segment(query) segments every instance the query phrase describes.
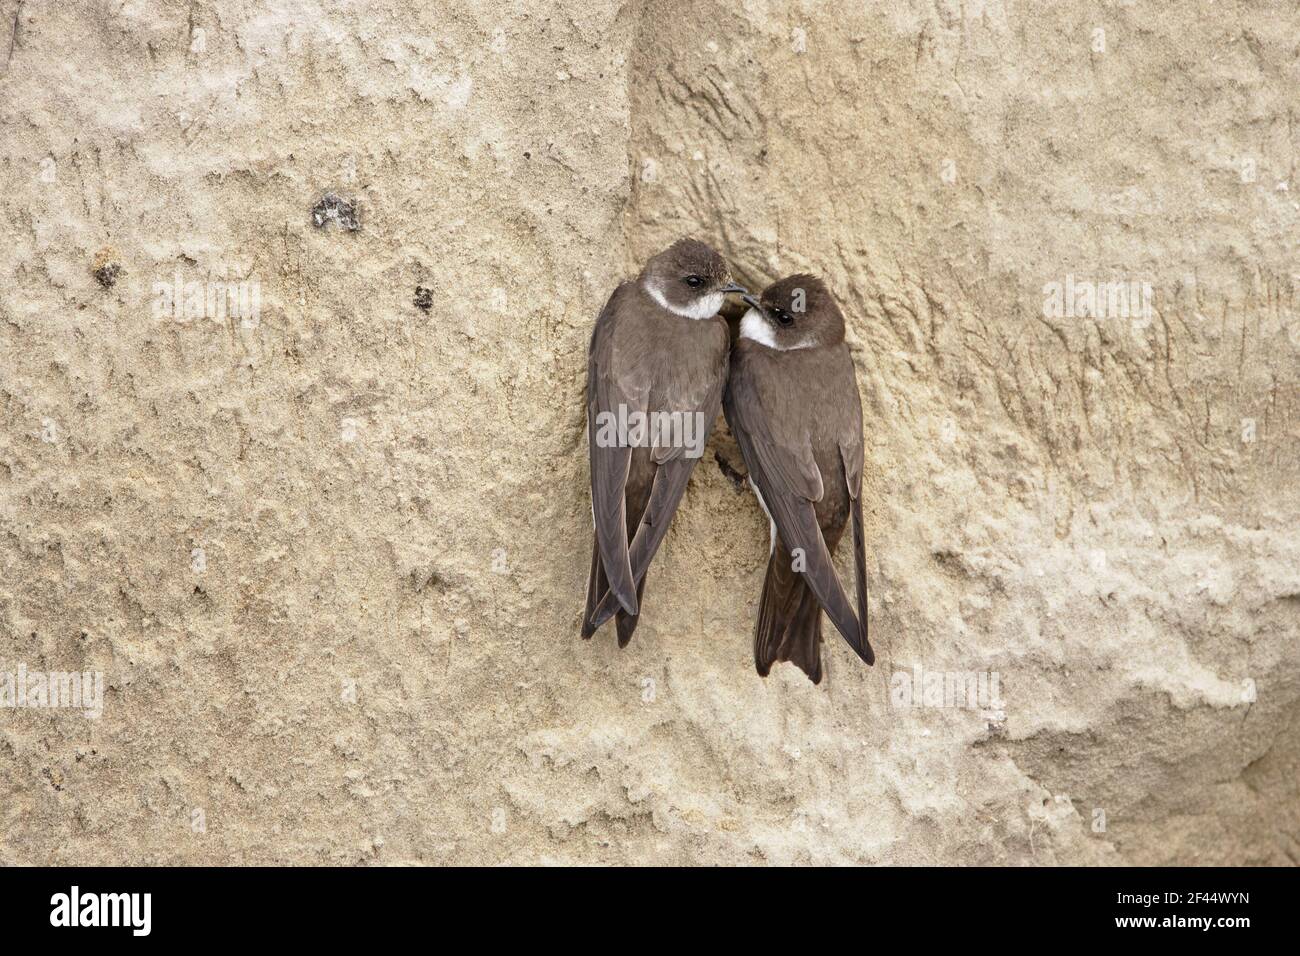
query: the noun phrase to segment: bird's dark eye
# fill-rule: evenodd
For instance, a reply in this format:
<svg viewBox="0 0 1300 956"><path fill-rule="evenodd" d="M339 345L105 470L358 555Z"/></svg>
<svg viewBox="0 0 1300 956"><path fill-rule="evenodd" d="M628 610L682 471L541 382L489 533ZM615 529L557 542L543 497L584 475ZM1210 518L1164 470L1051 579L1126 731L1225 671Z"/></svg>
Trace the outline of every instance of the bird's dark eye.
<svg viewBox="0 0 1300 956"><path fill-rule="evenodd" d="M699 275L688 275L684 280L689 287L693 288L697 288L703 285L704 280Z"/></svg>
<svg viewBox="0 0 1300 956"><path fill-rule="evenodd" d="M789 312L782 309L774 309L773 313L777 321L781 326L786 327L791 326L794 322L794 316Z"/></svg>

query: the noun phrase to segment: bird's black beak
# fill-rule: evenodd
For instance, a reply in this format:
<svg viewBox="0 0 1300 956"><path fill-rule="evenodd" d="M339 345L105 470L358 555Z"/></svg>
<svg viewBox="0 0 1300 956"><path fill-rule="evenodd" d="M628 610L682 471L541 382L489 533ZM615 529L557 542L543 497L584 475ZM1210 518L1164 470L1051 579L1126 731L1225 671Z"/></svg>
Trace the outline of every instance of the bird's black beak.
<svg viewBox="0 0 1300 956"><path fill-rule="evenodd" d="M723 287L720 291L725 294L732 293L739 293L743 295L748 295L748 290L744 287L734 283Z"/></svg>
<svg viewBox="0 0 1300 956"><path fill-rule="evenodd" d="M747 304L761 313L764 312L761 303L754 296L747 294L742 295L742 300Z"/></svg>

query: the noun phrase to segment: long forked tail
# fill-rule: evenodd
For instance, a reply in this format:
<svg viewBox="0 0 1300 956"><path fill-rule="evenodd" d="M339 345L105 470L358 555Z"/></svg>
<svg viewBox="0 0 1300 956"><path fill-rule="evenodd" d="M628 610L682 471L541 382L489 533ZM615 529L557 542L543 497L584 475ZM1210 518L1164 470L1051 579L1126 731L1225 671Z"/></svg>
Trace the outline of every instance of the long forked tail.
<svg viewBox="0 0 1300 956"><path fill-rule="evenodd" d="M686 487L694 461L687 458L677 458L659 466L653 482L649 499L629 546L629 558L636 583L636 595L638 615L648 567L664 538ZM619 604L616 595L606 590L605 579L601 576L599 593L603 595L593 611L590 606L584 620L593 633L618 612L618 629L621 647L626 645L636 627L636 615L629 615Z"/></svg>
<svg viewBox="0 0 1300 956"><path fill-rule="evenodd" d="M597 627L592 620L602 597L608 593L608 588L598 543L593 534L592 558L589 575L581 635L583 639L589 639L594 633Z"/></svg>
<svg viewBox="0 0 1300 956"><path fill-rule="evenodd" d="M787 661L802 669L815 685L822 679L821 646L821 605L801 574L792 570L791 562L778 541L768 564L754 637L754 652L756 668L760 676L766 677L774 663Z"/></svg>
<svg viewBox="0 0 1300 956"><path fill-rule="evenodd" d="M615 616L619 647L625 647L630 641L639 621L639 615L630 615L618 605L609 589L597 542L593 539L593 551L581 635L583 639L590 639L597 629L611 616ZM643 595L646 577L644 572L636 582L636 598L639 606ZM604 612L608 606L609 613Z"/></svg>

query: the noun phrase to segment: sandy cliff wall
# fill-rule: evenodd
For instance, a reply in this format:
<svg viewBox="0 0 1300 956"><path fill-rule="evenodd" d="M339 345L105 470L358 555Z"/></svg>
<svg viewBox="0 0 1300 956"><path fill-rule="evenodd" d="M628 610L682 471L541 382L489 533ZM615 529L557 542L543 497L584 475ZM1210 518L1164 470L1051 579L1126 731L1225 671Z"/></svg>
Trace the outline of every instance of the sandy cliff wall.
<svg viewBox="0 0 1300 956"><path fill-rule="evenodd" d="M1300 278L1295 273L1300 15L1291 3L729 3L231 2L1 0L0 42L0 671L102 671L104 713L0 708L0 862L658 862L1289 863L1300 855ZM797 270L823 273L848 313L865 416L874 670L832 641L820 688L787 666L759 680L748 644L767 548L765 519L718 465L740 457L720 425L649 579L645 620L628 650L576 636L591 533L581 406L589 328L610 288L682 233L713 241L753 286ZM998 674L1000 700L975 708L899 706L899 677L915 670ZM1134 292L1128 317L1053 308L1052 290L1115 282ZM222 282L243 289L255 315L213 311ZM214 293L188 313L158 287Z"/></svg>

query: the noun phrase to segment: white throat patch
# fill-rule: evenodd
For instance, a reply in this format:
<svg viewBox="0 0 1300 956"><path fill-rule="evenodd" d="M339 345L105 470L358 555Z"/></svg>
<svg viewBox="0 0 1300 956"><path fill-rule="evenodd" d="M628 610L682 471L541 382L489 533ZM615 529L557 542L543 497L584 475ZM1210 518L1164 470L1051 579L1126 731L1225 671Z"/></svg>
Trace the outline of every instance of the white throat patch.
<svg viewBox="0 0 1300 956"><path fill-rule="evenodd" d="M739 329L739 337L750 339L771 348L778 348L773 331L765 319L761 316L757 310L751 307L742 318Z"/></svg>
<svg viewBox="0 0 1300 956"><path fill-rule="evenodd" d="M696 320L708 319L717 314L721 307L725 297L723 293L715 293L698 298L691 306L684 308L677 307L669 303L658 285L647 280L642 284L646 291L662 308L681 316Z"/></svg>
<svg viewBox="0 0 1300 956"><path fill-rule="evenodd" d="M772 349L785 351L801 349L810 347L814 344L811 338L806 338L789 345L778 344L773 329L766 319L755 309L751 307L745 314L741 320L739 334L740 338L747 338Z"/></svg>

